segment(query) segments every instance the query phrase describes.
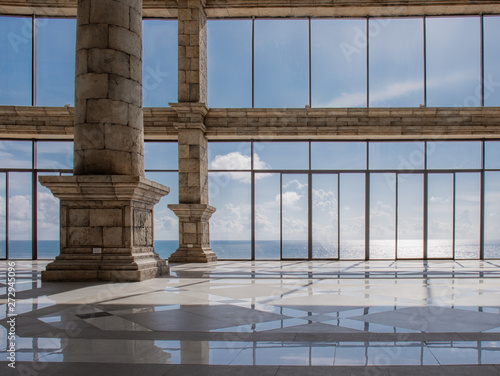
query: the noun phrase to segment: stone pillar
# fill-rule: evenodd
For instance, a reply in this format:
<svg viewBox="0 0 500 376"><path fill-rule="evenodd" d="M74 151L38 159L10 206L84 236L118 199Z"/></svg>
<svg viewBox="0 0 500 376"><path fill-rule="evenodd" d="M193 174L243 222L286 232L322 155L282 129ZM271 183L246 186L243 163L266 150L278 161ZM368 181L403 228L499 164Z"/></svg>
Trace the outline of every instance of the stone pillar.
<svg viewBox="0 0 500 376"><path fill-rule="evenodd" d="M178 121L175 125L178 130L179 168L179 204L168 206L179 218L179 249L169 258L169 262L207 262L216 261L216 256L210 247L209 220L211 216L215 211L214 207L208 205L208 145L205 133L204 117L208 110L204 104L194 103L185 103L181 104L171 104L178 114Z"/></svg>
<svg viewBox="0 0 500 376"><path fill-rule="evenodd" d="M204 122L208 109L206 105L207 93L207 37L205 5L204 0L179 0L178 4L179 44L179 103L172 103L171 107L177 112L178 120L175 125L178 131L179 159L179 205L168 205L180 219L179 234L180 248L169 258L169 262L207 262L216 261L216 256L210 247L209 220L215 209L208 203L208 157L206 131Z"/></svg>
<svg viewBox="0 0 500 376"><path fill-rule="evenodd" d="M169 193L169 188L153 182L144 177L144 142L142 96L142 0L78 0L77 27L75 136L74 176L58 177L49 176L40 178L40 182L51 190L55 196L61 199L61 254L42 273L42 281L86 281L90 280L119 281L138 281L168 273L168 265L154 252L153 233L153 207L162 197Z"/></svg>

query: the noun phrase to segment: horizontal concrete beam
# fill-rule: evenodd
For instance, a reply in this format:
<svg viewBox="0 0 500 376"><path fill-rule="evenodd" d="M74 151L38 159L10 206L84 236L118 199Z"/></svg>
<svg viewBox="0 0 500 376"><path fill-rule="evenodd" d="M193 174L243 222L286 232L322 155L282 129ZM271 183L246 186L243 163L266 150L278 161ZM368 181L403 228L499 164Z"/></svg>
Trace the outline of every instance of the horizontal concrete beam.
<svg viewBox="0 0 500 376"><path fill-rule="evenodd" d="M205 119L208 138L212 140L223 139L248 140L253 139L418 139L443 138L465 138L469 139L500 138L500 107L487 107L483 108L415 108L327 109L323 108L303 109L210 109ZM74 108L0 106L0 138L45 139L73 139ZM179 121L176 112L170 108L144 108L145 140L177 140L177 131L173 124Z"/></svg>
<svg viewBox="0 0 500 376"><path fill-rule="evenodd" d="M206 8L208 17L216 18L233 17L305 17L309 16L320 17L347 17L380 16L429 15L477 14L482 13L500 13L500 3L495 0L364 0L206 0ZM76 16L76 0L0 0L0 14L7 14L49 16ZM177 0L143 0L143 7L144 17L167 18L177 18Z"/></svg>

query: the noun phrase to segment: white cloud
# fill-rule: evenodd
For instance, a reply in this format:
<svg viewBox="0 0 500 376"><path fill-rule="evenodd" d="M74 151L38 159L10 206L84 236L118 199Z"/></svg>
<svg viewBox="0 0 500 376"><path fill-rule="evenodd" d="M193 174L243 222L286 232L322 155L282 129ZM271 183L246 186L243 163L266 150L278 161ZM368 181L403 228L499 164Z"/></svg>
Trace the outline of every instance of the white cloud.
<svg viewBox="0 0 500 376"><path fill-rule="evenodd" d="M228 203L222 207L218 208L210 220L210 226L211 235L214 240L248 240L251 236L250 232L251 226L251 209L250 205L236 205L232 203Z"/></svg>
<svg viewBox="0 0 500 376"><path fill-rule="evenodd" d="M404 82L399 82L386 86L379 90L370 90L370 101L377 102L383 102L410 95L415 92L423 90L423 80L408 80ZM438 78L428 79L427 84L428 89L451 86L455 87L461 83L470 82L470 77L474 77L475 73L465 70L463 71L457 71L442 75ZM331 100L324 105L321 104L317 107L362 107L366 105L366 92L356 92L352 93L344 92L341 95Z"/></svg>
<svg viewBox="0 0 500 376"><path fill-rule="evenodd" d="M297 180L292 180L283 186L284 189L291 188L293 188L294 185L296 190L301 190L307 189L307 182L306 184L302 184Z"/></svg>
<svg viewBox="0 0 500 376"><path fill-rule="evenodd" d="M244 155L239 152L232 152L225 155L217 155L210 164L210 169L215 170L251 170L251 157ZM249 184L251 181L251 174L248 172L217 172L210 175L216 176L222 179L230 179ZM270 169L270 166L265 162L260 159L259 155L255 153L254 156L254 169L263 170ZM270 175L268 174L256 174L255 176L256 180L262 179Z"/></svg>
<svg viewBox="0 0 500 376"><path fill-rule="evenodd" d="M288 192L284 192L282 195L282 204L284 208L289 209L295 209L299 208L298 204L303 196L294 191L290 191ZM278 194L276 197L276 201L279 202L280 197Z"/></svg>

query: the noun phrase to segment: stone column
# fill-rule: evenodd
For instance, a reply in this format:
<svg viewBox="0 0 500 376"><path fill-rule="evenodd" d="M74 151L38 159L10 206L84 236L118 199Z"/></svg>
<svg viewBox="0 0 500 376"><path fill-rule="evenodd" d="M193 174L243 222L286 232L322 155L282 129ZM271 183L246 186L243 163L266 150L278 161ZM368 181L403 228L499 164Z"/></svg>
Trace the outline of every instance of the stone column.
<svg viewBox="0 0 500 376"><path fill-rule="evenodd" d="M208 109L206 105L207 93L207 37L205 5L204 0L179 0L178 4L179 46L179 103L172 103L171 107L177 112L178 121L175 125L178 131L179 159L179 205L168 205L180 219L179 234L180 248L169 258L169 262L207 262L216 261L216 256L210 247L209 220L215 209L208 203L208 157L206 131L204 122Z"/></svg>
<svg viewBox="0 0 500 376"><path fill-rule="evenodd" d="M77 22L75 138L74 177L41 177L40 182L51 190L55 196L61 199L61 254L42 273L42 280L49 281L75 280L102 280L137 281L168 273L166 263L154 252L153 233L153 206L165 195L169 193L169 188L153 182L144 177L144 142L142 96L142 0L78 0Z"/></svg>

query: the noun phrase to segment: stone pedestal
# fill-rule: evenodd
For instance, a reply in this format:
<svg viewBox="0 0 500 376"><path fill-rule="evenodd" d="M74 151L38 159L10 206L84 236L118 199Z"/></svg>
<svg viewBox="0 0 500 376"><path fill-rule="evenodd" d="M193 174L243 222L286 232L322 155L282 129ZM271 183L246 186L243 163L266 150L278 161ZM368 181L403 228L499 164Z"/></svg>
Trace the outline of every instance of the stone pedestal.
<svg viewBox="0 0 500 376"><path fill-rule="evenodd" d="M86 176L46 176L40 177L41 184L49 188L55 196L61 200L61 253L42 273L42 281L140 281L169 273L168 266L154 251L153 228L153 207L163 196L169 194L169 188L139 176L106 176L88 175Z"/></svg>
<svg viewBox="0 0 500 376"><path fill-rule="evenodd" d="M216 261L217 257L210 247L209 220L216 209L214 207L204 204L172 204L168 206L179 218L179 241L180 245L178 249L169 259L169 263L191 263L200 262L204 263L209 262Z"/></svg>

